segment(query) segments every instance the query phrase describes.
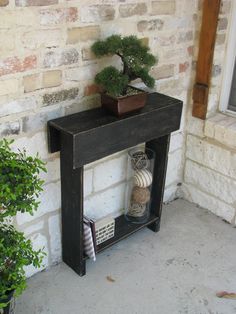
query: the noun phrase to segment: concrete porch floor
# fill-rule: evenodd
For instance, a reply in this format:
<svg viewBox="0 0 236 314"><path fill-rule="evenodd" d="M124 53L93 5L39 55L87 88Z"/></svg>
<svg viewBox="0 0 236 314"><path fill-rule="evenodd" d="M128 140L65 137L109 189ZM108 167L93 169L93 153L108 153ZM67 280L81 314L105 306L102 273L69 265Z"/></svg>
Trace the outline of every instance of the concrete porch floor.
<svg viewBox="0 0 236 314"><path fill-rule="evenodd" d="M16 314L88 314L92 313L115 314L206 314L236 314L236 300L220 299L215 296L216 291L222 290L236 292L236 229L219 218L192 204L182 200L177 200L163 207L163 217L160 232L156 234L147 229L140 231L109 249L98 255L95 263L91 261L87 261L87 275L81 278L77 275L63 263L39 274L28 280L28 288L16 303ZM107 280L107 276L113 278L114 282Z"/></svg>

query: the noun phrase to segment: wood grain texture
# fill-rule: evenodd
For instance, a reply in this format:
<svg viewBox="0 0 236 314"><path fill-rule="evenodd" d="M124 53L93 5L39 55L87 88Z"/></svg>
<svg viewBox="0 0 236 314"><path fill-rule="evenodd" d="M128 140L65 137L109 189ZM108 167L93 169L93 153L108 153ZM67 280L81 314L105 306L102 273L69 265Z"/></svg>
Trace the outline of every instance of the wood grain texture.
<svg viewBox="0 0 236 314"><path fill-rule="evenodd" d="M122 118L116 118L100 108L86 111L76 114L49 121L49 143L50 151L54 152L60 149L60 141L59 139L60 133L69 133L73 138L73 169L77 168L101 158L114 153L146 141L166 135L178 129L180 124L182 109L182 101L163 95L157 93L149 94L147 105L141 111L134 113ZM54 130L59 130L59 133Z"/></svg>
<svg viewBox="0 0 236 314"><path fill-rule="evenodd" d="M166 172L168 160L168 156L170 139L170 134L161 137L147 142L146 147L153 150L155 153L155 161L154 166L153 179L151 195L151 208L150 206L151 213L160 218L154 223L149 225L148 228L155 232L158 232L160 228L161 215L162 211L162 207L164 191L165 186Z"/></svg>
<svg viewBox="0 0 236 314"><path fill-rule="evenodd" d="M62 206L62 239L63 261L72 268L75 272L81 276L85 275L85 267L86 257L84 257L83 238L83 165L140 143L147 142L146 146L153 149L157 154L154 170L154 181L151 193L152 202L151 207L151 214L149 219L146 223L139 225L132 224L126 221L123 215L116 219L115 236L107 241L98 246L98 252L112 245L142 228L147 226L156 233L159 229L164 188L170 133L178 129L180 125L182 110L182 101L163 95L156 93L148 95L148 103L141 111L130 114L122 118L118 118L111 115L101 108L91 110L49 121L48 124L48 134L49 148L51 152L61 151L61 184Z"/></svg>
<svg viewBox="0 0 236 314"><path fill-rule="evenodd" d="M60 162L61 170L61 194L62 216L62 255L63 261L81 276L85 275L85 262L83 256L83 184L83 167L73 169L73 156L72 152L73 146L72 142L73 138L67 134L62 134L61 139L61 164Z"/></svg>
<svg viewBox="0 0 236 314"><path fill-rule="evenodd" d="M192 115L197 118L204 119L206 118L209 87L210 82L213 59L214 50L216 35L221 0L204 0L203 5L203 13L199 44L199 48L197 64L196 73L196 78L194 87L193 92L193 108Z"/></svg>

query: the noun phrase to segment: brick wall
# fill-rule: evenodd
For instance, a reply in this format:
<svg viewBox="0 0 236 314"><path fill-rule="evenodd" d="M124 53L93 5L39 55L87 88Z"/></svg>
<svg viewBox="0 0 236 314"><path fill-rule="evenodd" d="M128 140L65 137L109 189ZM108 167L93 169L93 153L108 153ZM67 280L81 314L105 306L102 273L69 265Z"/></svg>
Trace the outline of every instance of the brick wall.
<svg viewBox="0 0 236 314"><path fill-rule="evenodd" d="M98 70L111 61L107 58L98 61L91 52L90 47L95 40L116 33L127 35L135 34L149 44L154 55L158 55L160 61L151 71L156 80L155 90L183 100L185 107L180 131L172 135L169 159L165 195L165 201L172 200L179 195L179 184L183 179L184 152L186 109L191 87L193 48L195 33L198 23L198 0L141 1L137 0L108 0L104 1L88 0L0 0L0 137L11 137L15 139L14 147L21 148L25 147L28 153L34 155L38 151L47 164L48 173L42 176L45 180L44 191L40 198L41 204L37 213L33 216L25 214L17 215L14 223L33 240L35 247L44 246L48 254L45 260L45 267L61 260L60 225L60 187L59 154L48 154L47 146L46 127L47 120L99 106L101 100L93 83L93 79ZM116 214L124 207L124 190L126 158L122 152L87 166L85 172L85 211L96 215L111 212ZM34 273L35 269L29 268L28 275ZM112 59L113 64L117 61Z"/></svg>
<svg viewBox="0 0 236 314"><path fill-rule="evenodd" d="M231 117L219 112L221 90L226 53L230 17L233 1L226 0L222 2L218 26L214 59L209 96L207 119L204 121L192 117L191 112L192 108L190 99L190 104L188 108L186 132L187 133L184 178L184 182L182 190L183 197L208 209L232 224L236 224L236 188L236 121L236 117ZM196 41L194 55L194 60L196 60L198 46ZM201 2L199 2L199 9L201 13ZM193 78L195 73L193 72Z"/></svg>

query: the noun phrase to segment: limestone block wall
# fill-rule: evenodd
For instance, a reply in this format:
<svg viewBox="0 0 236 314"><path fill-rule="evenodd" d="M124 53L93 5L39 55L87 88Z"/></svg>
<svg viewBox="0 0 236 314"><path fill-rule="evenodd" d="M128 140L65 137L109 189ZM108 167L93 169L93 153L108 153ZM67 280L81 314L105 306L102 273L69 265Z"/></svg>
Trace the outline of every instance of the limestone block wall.
<svg viewBox="0 0 236 314"><path fill-rule="evenodd" d="M220 112L220 94L222 91L222 85L223 73L225 66L225 61L232 7L234 1L227 0L222 2L218 26L211 82L208 107L207 119L204 121L192 117L191 114L192 107L190 98L187 114L187 122L186 131L187 135L184 174L184 183L182 189L183 197L208 209L232 224L236 224L236 188L236 117L227 115ZM197 57L198 45L196 41L194 52L194 61ZM199 10L201 10L201 2L199 2ZM195 74L193 70L193 79Z"/></svg>
<svg viewBox="0 0 236 314"><path fill-rule="evenodd" d="M33 216L26 214L16 215L15 224L31 238L36 248L44 246L47 253L44 263L45 267L61 261L60 218L60 186L59 153L49 154L47 146L46 122L50 119L93 108L100 105L100 99L93 81L96 72L109 62L116 63L116 58L96 59L89 49L95 40L114 34L129 35L135 34L150 46L152 53L159 57L159 62L151 71L156 80L155 90L183 100L184 104L184 111L180 130L172 135L170 149L165 195L165 201L171 201L179 195L180 184L183 180L186 107L190 95L194 39L198 21L198 0L170 0L166 1L120 0L0 0L0 137L10 137L15 139L14 148L26 148L28 153L34 155L38 152L47 163L47 174L42 175L45 181L44 190L40 197L41 202L38 212ZM121 152L86 166L85 171L85 211L96 216L111 212L117 215L124 205L126 152ZM32 268L28 268L28 276L36 271Z"/></svg>

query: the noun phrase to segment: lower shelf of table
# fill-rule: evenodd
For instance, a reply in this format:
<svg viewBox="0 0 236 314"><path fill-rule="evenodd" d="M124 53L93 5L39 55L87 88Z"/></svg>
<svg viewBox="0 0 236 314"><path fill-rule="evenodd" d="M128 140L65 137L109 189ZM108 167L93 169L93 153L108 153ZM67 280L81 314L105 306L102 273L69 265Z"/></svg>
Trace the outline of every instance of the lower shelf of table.
<svg viewBox="0 0 236 314"><path fill-rule="evenodd" d="M115 236L97 246L97 253L101 252L102 251L116 243L132 234L141 229L148 226L149 225L158 221L160 217L157 217L153 214L151 214L149 218L145 223L139 224L135 224L127 221L123 215L120 216L115 219ZM87 256L85 256L85 259L87 259Z"/></svg>

